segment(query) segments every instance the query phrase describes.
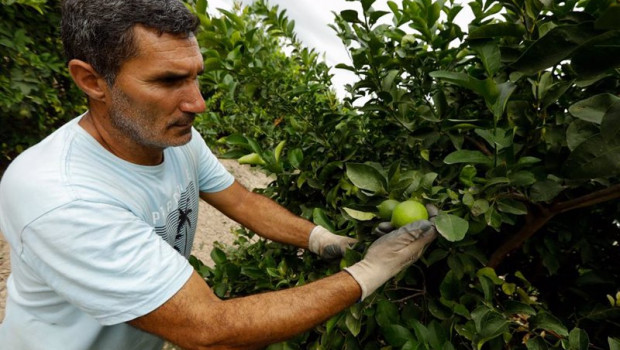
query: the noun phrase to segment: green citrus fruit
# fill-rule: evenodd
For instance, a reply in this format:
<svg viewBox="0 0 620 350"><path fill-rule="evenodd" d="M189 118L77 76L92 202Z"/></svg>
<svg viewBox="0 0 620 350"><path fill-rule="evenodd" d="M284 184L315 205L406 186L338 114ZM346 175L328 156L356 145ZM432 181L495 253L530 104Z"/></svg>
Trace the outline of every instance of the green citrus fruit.
<svg viewBox="0 0 620 350"><path fill-rule="evenodd" d="M428 213L424 205L417 201L411 200L407 200L395 206L392 212L391 222L394 227L401 227L415 221L420 220L424 220L428 219Z"/></svg>
<svg viewBox="0 0 620 350"><path fill-rule="evenodd" d="M392 199L387 199L379 204L377 207L378 209L379 217L382 219L389 219L391 218L394 207L400 203L399 201Z"/></svg>

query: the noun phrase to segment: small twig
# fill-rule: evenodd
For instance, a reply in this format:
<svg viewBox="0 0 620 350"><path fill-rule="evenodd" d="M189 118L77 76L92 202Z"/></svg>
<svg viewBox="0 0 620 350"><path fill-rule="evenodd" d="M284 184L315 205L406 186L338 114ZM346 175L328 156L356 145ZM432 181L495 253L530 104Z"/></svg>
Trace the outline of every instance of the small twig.
<svg viewBox="0 0 620 350"><path fill-rule="evenodd" d="M465 134L465 139L471 142L482 152L486 155L490 157L490 156L494 156L494 153L489 150L483 143L470 136L466 135Z"/></svg>
<svg viewBox="0 0 620 350"><path fill-rule="evenodd" d="M420 289L404 287L394 287L392 288L387 288L384 290L389 291L400 291L400 290L416 292L421 293L425 293L425 291L424 289Z"/></svg>
<svg viewBox="0 0 620 350"><path fill-rule="evenodd" d="M426 294L423 292L419 292L421 293L417 293L410 295L409 295L400 299L393 300L393 302L400 303L401 303L410 299L412 299L418 297L423 296Z"/></svg>

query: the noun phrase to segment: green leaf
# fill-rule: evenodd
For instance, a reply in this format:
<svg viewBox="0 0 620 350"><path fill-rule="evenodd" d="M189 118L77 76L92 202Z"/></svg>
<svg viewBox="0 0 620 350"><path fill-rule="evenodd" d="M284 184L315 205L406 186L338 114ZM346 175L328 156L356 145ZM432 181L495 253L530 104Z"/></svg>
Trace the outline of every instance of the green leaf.
<svg viewBox="0 0 620 350"><path fill-rule="evenodd" d="M580 144L568 157L564 165L564 171L567 177L575 179L584 179L614 176L620 173L620 138L615 138L608 143L603 139L602 135L597 134Z"/></svg>
<svg viewBox="0 0 620 350"><path fill-rule="evenodd" d="M504 281L498 277L494 269L490 267L484 267L480 269L476 272L477 277L478 276L484 276L488 278L493 284L497 285L501 285L505 282Z"/></svg>
<svg viewBox="0 0 620 350"><path fill-rule="evenodd" d="M410 331L406 328L398 324L393 324L386 327L382 327L381 331L385 338L388 344L396 347L400 347L404 345L408 340L414 340L414 338Z"/></svg>
<svg viewBox="0 0 620 350"><path fill-rule="evenodd" d="M371 212L365 212L345 207L342 209L350 216L354 219L360 221L367 221L372 219L376 217L376 214Z"/></svg>
<svg viewBox="0 0 620 350"><path fill-rule="evenodd" d="M481 215L487 212L490 206L488 201L484 199L478 199L473 202L473 203L470 209L472 215L477 216Z"/></svg>
<svg viewBox="0 0 620 350"><path fill-rule="evenodd" d="M506 130L499 128L493 129L475 129L474 132L478 135L485 139L489 145L495 149L499 150L503 149L512 145L512 133L510 130Z"/></svg>
<svg viewBox="0 0 620 350"><path fill-rule="evenodd" d="M509 300L504 303L505 311L507 313L513 315L519 314L520 315L529 315L531 316L536 314L536 311L530 306L526 304L516 301Z"/></svg>
<svg viewBox="0 0 620 350"><path fill-rule="evenodd" d="M363 190L367 190L376 193L381 193L385 192L387 180L385 178L377 169L367 164L355 163L348 163L346 166L346 173L348 177L355 186Z"/></svg>
<svg viewBox="0 0 620 350"><path fill-rule="evenodd" d="M573 80L568 82L558 82L552 85L547 92L544 97L542 101L543 108L545 109L553 104L558 102L560 98L566 93L569 88L573 85Z"/></svg>
<svg viewBox="0 0 620 350"><path fill-rule="evenodd" d="M566 131L566 139L568 148L572 151L580 145L584 141L598 133L599 133L599 129L594 123L576 119L569 125Z"/></svg>
<svg viewBox="0 0 620 350"><path fill-rule="evenodd" d="M448 300L458 300L462 293L462 288L460 282L460 280L452 270L451 270L446 273L440 285L440 292L442 297Z"/></svg>
<svg viewBox="0 0 620 350"><path fill-rule="evenodd" d="M547 350L548 348L546 342L540 337L536 336L531 338L527 340L526 346L528 350Z"/></svg>
<svg viewBox="0 0 620 350"><path fill-rule="evenodd" d="M430 299L428 303L428 309L431 314L436 318L441 320L445 320L451 317L452 313L450 309L440 303L438 299Z"/></svg>
<svg viewBox="0 0 620 350"><path fill-rule="evenodd" d="M352 23L361 23L359 19L357 11L353 10L344 10L340 12L341 17L346 21Z"/></svg>
<svg viewBox="0 0 620 350"><path fill-rule="evenodd" d="M428 74L435 79L440 79L460 86L469 89L482 96L485 100L488 106L492 106L496 102L499 95L499 91L494 80L490 78L483 80L477 79L465 73L444 71L435 71Z"/></svg>
<svg viewBox="0 0 620 350"><path fill-rule="evenodd" d="M589 338L587 333L583 330L578 328L574 328L569 334L569 343L568 350L589 350Z"/></svg>
<svg viewBox="0 0 620 350"><path fill-rule="evenodd" d="M300 148L296 148L288 152L288 160L291 165L295 168L299 169L300 166L303 160L303 152Z"/></svg>
<svg viewBox="0 0 620 350"><path fill-rule="evenodd" d="M210 255L215 264L223 264L227 262L227 258L225 253L219 248L218 247L214 247L211 252Z"/></svg>
<svg viewBox="0 0 620 350"><path fill-rule="evenodd" d="M510 183L515 186L527 186L531 185L536 182L536 178L534 174L531 172L523 170L513 173L509 174L508 178L510 179Z"/></svg>
<svg viewBox="0 0 620 350"><path fill-rule="evenodd" d="M369 23L372 25L374 25L379 19L385 15L389 14L391 12L383 11L373 11L369 13Z"/></svg>
<svg viewBox="0 0 620 350"><path fill-rule="evenodd" d="M470 30L469 34L467 38L470 40L475 39L480 39L511 36L519 38L523 36L526 32L525 27L521 24L503 22L497 23L483 25L477 28Z"/></svg>
<svg viewBox="0 0 620 350"><path fill-rule="evenodd" d="M474 184L473 180L477 174L477 172L476 168L472 165L467 164L463 167L459 175L459 179L464 185L472 187Z"/></svg>
<svg viewBox="0 0 620 350"><path fill-rule="evenodd" d="M369 10L374 2L376 1L374 0L362 0L362 7L365 12L369 11Z"/></svg>
<svg viewBox="0 0 620 350"><path fill-rule="evenodd" d="M435 221L436 227L438 232L445 238L449 241L453 242L461 240L465 237L465 235L469 228L469 222L457 216L450 214L441 213L435 217Z"/></svg>
<svg viewBox="0 0 620 350"><path fill-rule="evenodd" d="M500 91L499 92L495 100L492 102L489 100L486 101L496 119L499 119L503 114L506 108L506 105L510 97L514 91L516 89L517 85L509 81L505 82L497 85L496 90Z"/></svg>
<svg viewBox="0 0 620 350"><path fill-rule="evenodd" d="M274 155L276 162L279 162L280 157L283 149L286 143L286 141L284 140L280 142L279 143L275 148L274 151Z"/></svg>
<svg viewBox="0 0 620 350"><path fill-rule="evenodd" d="M511 214L518 215L523 215L527 214L527 208L525 204L519 201L512 199L504 198L497 201L497 207L499 211Z"/></svg>
<svg viewBox="0 0 620 350"><path fill-rule="evenodd" d="M616 338L608 337L609 350L620 350L620 338Z"/></svg>
<svg viewBox="0 0 620 350"><path fill-rule="evenodd" d="M609 93L602 93L577 102L569 107L569 112L575 117L586 121L593 122L597 124L601 124L603 118L608 109L614 104L620 101L620 97L614 95Z"/></svg>
<svg viewBox="0 0 620 350"><path fill-rule="evenodd" d="M580 47L571 59L571 66L578 76L579 80L585 80L595 78L620 66L620 34L620 30L615 30L603 33L589 40Z"/></svg>
<svg viewBox="0 0 620 350"><path fill-rule="evenodd" d="M429 331L420 321L414 318L408 317L406 318L403 314L403 318L408 328L413 330L415 334L416 340L420 341L421 342L426 342L428 341L428 337Z"/></svg>
<svg viewBox="0 0 620 350"><path fill-rule="evenodd" d="M601 124L601 134L604 140L608 143L613 142L614 139L620 138L620 100L612 104L605 113L602 119Z"/></svg>
<svg viewBox="0 0 620 350"><path fill-rule="evenodd" d="M265 348L265 350L293 350L297 348L292 346L287 342L279 342L281 343L272 344Z"/></svg>
<svg viewBox="0 0 620 350"><path fill-rule="evenodd" d="M550 67L564 59L577 50L579 46L595 35L589 23L584 25L563 25L553 28L542 37L531 44L516 61L512 64L515 69L527 75L531 75Z"/></svg>
<svg viewBox="0 0 620 350"><path fill-rule="evenodd" d="M482 62L489 76L494 76L498 71L501 67L500 56L501 56L498 44L493 40L476 40L471 43L470 47L475 51Z"/></svg>
<svg viewBox="0 0 620 350"><path fill-rule="evenodd" d="M430 349L443 349L443 345L450 340L450 337L446 326L440 323L436 320L432 320L428 326L428 344Z"/></svg>
<svg viewBox="0 0 620 350"><path fill-rule="evenodd" d="M493 283L487 276L479 275L478 274L478 279L480 283L480 286L483 292L484 296L484 300L489 301L491 301L494 295L494 288L495 288Z"/></svg>
<svg viewBox="0 0 620 350"><path fill-rule="evenodd" d="M345 324L350 333L354 336L356 336L360 333L361 329L361 319L355 317L349 312L348 312L345 319Z"/></svg>
<svg viewBox="0 0 620 350"><path fill-rule="evenodd" d="M555 198L564 188L561 184L555 181L551 180L545 180L537 182L531 186L529 198L534 202L548 202Z"/></svg>
<svg viewBox="0 0 620 350"><path fill-rule="evenodd" d="M336 229L332 222L329 218L328 216L323 209L319 208L314 208L313 213L313 222L318 225L322 226L329 230L330 232L334 232L337 230Z"/></svg>
<svg viewBox="0 0 620 350"><path fill-rule="evenodd" d="M377 304L375 315L376 323L381 327L386 327L394 323L397 323L399 319L399 311L397 306L392 302L385 299L381 299Z"/></svg>
<svg viewBox="0 0 620 350"><path fill-rule="evenodd" d="M542 329L548 331L552 331L556 333L561 336L565 337L569 335L567 329L561 322L558 318L546 312L542 312L530 318L530 324L531 328L536 329Z"/></svg>
<svg viewBox="0 0 620 350"><path fill-rule="evenodd" d="M457 150L447 155L444 160L444 163L449 164L465 163L474 164L483 164L488 166L492 166L493 162L491 158L479 151L473 150Z"/></svg>
<svg viewBox="0 0 620 350"><path fill-rule="evenodd" d="M501 335L509 329L509 322L499 313L486 307L479 307L472 312L471 314L479 338L476 343L477 349L481 349L484 343Z"/></svg>
<svg viewBox="0 0 620 350"><path fill-rule="evenodd" d="M205 14L206 13L207 5L207 1L205 0L197 0L196 3L195 8L197 13L201 14Z"/></svg>

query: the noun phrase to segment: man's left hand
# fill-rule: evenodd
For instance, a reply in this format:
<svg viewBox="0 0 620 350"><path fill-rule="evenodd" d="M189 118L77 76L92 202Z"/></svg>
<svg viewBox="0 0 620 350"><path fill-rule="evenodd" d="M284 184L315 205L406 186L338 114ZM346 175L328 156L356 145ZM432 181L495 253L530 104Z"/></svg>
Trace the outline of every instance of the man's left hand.
<svg viewBox="0 0 620 350"><path fill-rule="evenodd" d="M316 226L311 232L309 239L309 250L316 254L318 254L321 258L329 260L340 258L343 256L346 250L352 248L354 244L358 242L356 239L350 237L337 235L332 233L328 230L321 226Z"/></svg>

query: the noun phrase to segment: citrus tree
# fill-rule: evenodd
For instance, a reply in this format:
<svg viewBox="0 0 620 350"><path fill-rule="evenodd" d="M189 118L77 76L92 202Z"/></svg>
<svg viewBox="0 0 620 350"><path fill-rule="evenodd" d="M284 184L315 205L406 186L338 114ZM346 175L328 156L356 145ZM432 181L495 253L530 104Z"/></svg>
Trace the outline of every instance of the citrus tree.
<svg viewBox="0 0 620 350"><path fill-rule="evenodd" d="M22 151L40 140L68 120L76 116L84 110L85 102L83 95L72 82L65 67L62 45L60 41L60 22L59 1L33 0L16 1L2 0L0 15L0 125L0 169L4 169L12 159Z"/></svg>
<svg viewBox="0 0 620 350"><path fill-rule="evenodd" d="M373 228L381 221L377 207L387 199L402 201L412 198L435 205L441 210L435 221L442 236L427 251L424 258L370 297L314 330L273 348L375 349L384 347L409 349L588 348L617 348L620 334L618 216L620 160L618 142L620 97L618 4L611 1L474 1L468 4L475 16L466 33L454 21L463 6L445 1L409 0L389 3L389 11L374 10L373 0L351 1L351 9L335 14L334 28L351 54L352 63L336 66L356 73L359 81L347 87L349 95L341 105L320 103L329 83L290 79L277 96L249 96L264 113L261 118L247 117L255 123L245 136L236 133L219 141L238 155L252 153L245 161L255 163L278 177L264 192L295 212L339 234L355 236L362 242L339 262L327 262L271 242L250 240L252 232L243 233L234 248L213 250L214 269L195 263L221 297L300 285L359 261L366 246L374 239ZM293 27L282 12L273 9L257 23L252 21L253 35L277 33L281 44L294 42ZM234 95L247 91L242 80L260 78L264 87L278 81L250 70L247 76L234 75L230 69L215 69L230 74ZM265 100L284 96L294 113L285 114ZM219 19L229 21L247 13L239 7L236 17L226 13ZM222 48L217 57L230 57L230 49ZM222 93L214 80L206 89ZM300 50L291 52L290 60L299 60ZM229 98L233 110L243 105ZM219 118L227 118L227 109L221 108ZM268 57L283 58L277 49ZM258 128L265 136L251 133Z"/></svg>

